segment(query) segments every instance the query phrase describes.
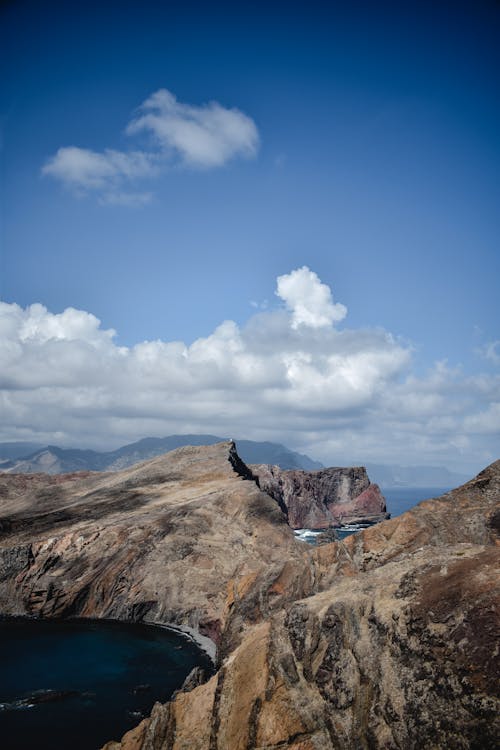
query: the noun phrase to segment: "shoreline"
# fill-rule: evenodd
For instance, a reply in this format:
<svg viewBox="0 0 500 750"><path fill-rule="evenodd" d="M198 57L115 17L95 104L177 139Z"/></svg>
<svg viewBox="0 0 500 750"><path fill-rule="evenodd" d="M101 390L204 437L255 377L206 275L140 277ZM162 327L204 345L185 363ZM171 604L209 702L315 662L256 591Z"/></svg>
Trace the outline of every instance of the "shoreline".
<svg viewBox="0 0 500 750"><path fill-rule="evenodd" d="M140 623L173 631L184 636L189 640L195 643L210 659L216 668L217 662L217 645L209 638L200 634L197 630L188 626L182 626L177 624L156 622L148 620L141 620ZM117 620L117 622L125 622L122 620Z"/></svg>
<svg viewBox="0 0 500 750"><path fill-rule="evenodd" d="M28 615L12 614L0 612L0 621L30 621L63 622L107 622L130 625L145 625L151 627L155 627L175 632L195 644L210 660L215 669L217 657L217 645L209 638L202 635L194 629L188 626L181 626L177 624L158 622L150 620L133 620L104 617L39 617L35 615Z"/></svg>

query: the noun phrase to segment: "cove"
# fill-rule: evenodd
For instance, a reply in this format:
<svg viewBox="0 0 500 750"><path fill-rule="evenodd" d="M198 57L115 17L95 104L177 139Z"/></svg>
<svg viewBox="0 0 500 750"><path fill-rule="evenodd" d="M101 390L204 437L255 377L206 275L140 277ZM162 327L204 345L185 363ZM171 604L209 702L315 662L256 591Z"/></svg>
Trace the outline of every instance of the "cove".
<svg viewBox="0 0 500 750"><path fill-rule="evenodd" d="M166 702L181 684L194 666L201 666L210 674L213 670L211 659L193 642L179 632L159 627L110 621L80 620L43 620L10 619L0 621L0 745L7 750L30 750L34 747L44 750L96 750L109 740L117 740L149 713L155 701Z"/></svg>

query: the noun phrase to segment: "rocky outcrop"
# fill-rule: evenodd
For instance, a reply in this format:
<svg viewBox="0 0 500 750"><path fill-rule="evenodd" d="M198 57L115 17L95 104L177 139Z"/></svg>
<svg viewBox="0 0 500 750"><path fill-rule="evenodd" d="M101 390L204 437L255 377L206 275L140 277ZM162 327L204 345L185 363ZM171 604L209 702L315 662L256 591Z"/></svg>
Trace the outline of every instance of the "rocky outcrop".
<svg viewBox="0 0 500 750"><path fill-rule="evenodd" d="M264 465L252 465L252 470L258 478L260 487L275 499L287 516L290 526L295 529L305 528L322 529L355 522L378 522L389 518L384 499L377 485L371 484L364 467L337 468L333 467L316 471L283 470L276 466Z"/></svg>
<svg viewBox="0 0 500 750"><path fill-rule="evenodd" d="M163 706L157 703L151 715L118 743L108 743L105 750L215 750L283 750L322 750L370 748L409 750L432 749L494 750L500 730L499 656L500 468L499 461L463 487L440 498L420 504L415 510L340 542L309 550L306 560L288 562L272 583L263 574L246 581L235 581L230 591L220 670L209 681ZM269 609L274 595L288 590L281 608ZM311 594L294 598L297 592L309 586Z"/></svg>

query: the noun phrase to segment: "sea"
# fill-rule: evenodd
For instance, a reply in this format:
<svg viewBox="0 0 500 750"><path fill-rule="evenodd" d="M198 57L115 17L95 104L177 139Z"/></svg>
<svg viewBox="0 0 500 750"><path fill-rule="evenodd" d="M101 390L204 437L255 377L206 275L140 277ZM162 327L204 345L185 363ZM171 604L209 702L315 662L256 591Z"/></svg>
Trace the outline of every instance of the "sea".
<svg viewBox="0 0 500 750"><path fill-rule="evenodd" d="M10 619L0 621L0 747L7 750L97 750L108 740L119 740L123 734L149 714L155 701L166 702L195 666L203 666L210 674L213 670L212 661L192 640L176 631L152 626L105 621L71 620L66 621Z"/></svg>
<svg viewBox="0 0 500 750"><path fill-rule="evenodd" d="M414 507L420 502L424 500L440 496L453 488L438 488L434 487L414 488L392 488L381 488L381 491L386 500L387 511L391 514L391 518L395 518ZM370 526L371 524L353 523L336 530L336 536L341 540ZM322 532L317 530L309 529L300 529L295 531L296 536L300 539L313 545L317 544L317 539Z"/></svg>
<svg viewBox="0 0 500 750"><path fill-rule="evenodd" d="M449 487L438 487L410 488L405 487L401 488L381 488L381 491L386 500L387 511L391 514L391 518L396 517L409 510L421 501L437 497L447 492L453 488Z"/></svg>

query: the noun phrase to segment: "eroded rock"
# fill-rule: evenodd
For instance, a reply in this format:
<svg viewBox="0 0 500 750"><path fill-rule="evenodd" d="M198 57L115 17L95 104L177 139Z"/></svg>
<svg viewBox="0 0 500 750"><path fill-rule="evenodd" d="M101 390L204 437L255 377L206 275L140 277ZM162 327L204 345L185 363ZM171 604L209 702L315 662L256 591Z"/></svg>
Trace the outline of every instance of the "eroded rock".
<svg viewBox="0 0 500 750"><path fill-rule="evenodd" d="M264 465L252 465L252 470L257 477L261 488L273 497L287 516L290 526L294 529L308 528L324 529L354 522L379 522L388 518L385 501L377 484L371 484L364 467L337 468L333 467L316 471L283 470L276 466Z"/></svg>
<svg viewBox="0 0 500 750"><path fill-rule="evenodd" d="M283 603L282 608L262 615L273 592L268 579L257 575L242 584L226 624L228 632L237 618L243 637L227 655L217 676L162 708L166 717L175 716L175 732L160 746L165 750L265 750L357 750L363 748L408 750L435 749L492 750L498 746L500 697L498 679L500 597L498 575L500 548L495 522L500 500L500 461L467 485L438 499L422 503L413 511L346 540L310 550L301 563L291 562L286 581L308 566L310 595ZM260 619L253 608L248 616L248 602L260 597ZM138 743L137 750L145 750L150 745Z"/></svg>

